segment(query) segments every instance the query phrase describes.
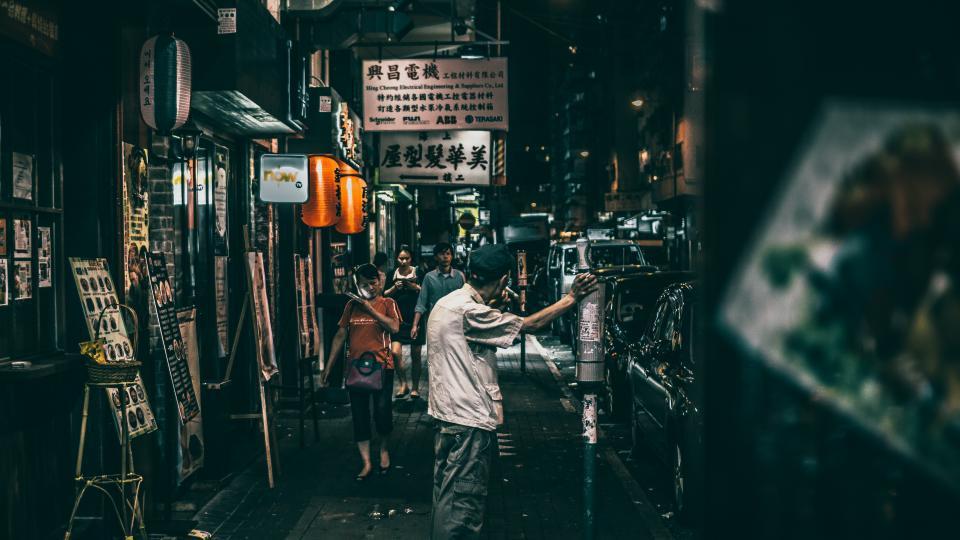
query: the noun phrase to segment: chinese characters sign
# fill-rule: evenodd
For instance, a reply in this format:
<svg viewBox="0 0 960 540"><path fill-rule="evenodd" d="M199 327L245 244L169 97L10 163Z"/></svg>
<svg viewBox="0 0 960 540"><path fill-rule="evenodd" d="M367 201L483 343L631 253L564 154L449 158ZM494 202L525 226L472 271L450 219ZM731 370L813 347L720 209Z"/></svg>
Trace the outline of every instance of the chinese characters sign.
<svg viewBox="0 0 960 540"><path fill-rule="evenodd" d="M452 59L420 60L404 59L377 61L364 61L362 66L364 117L364 129L371 131L411 131L465 129L508 130L507 61L504 57L480 60Z"/></svg>
<svg viewBox="0 0 960 540"><path fill-rule="evenodd" d="M431 185L490 185L490 152L491 134L487 131L435 131L415 133L386 133L380 136L379 179L381 183L393 183Z"/></svg>

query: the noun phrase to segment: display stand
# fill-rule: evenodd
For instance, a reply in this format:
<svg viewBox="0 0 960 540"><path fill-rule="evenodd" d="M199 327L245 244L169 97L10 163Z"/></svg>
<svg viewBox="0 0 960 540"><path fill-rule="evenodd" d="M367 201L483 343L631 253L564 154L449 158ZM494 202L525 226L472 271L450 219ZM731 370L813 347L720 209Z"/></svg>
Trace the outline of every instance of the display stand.
<svg viewBox="0 0 960 540"><path fill-rule="evenodd" d="M246 255L248 259L258 261L259 266L251 269L251 264L246 264L248 278L248 292L243 303L237 328L235 333L223 381L216 383L204 383L205 387L210 390L221 390L230 384L238 346L248 314L254 331L254 343L258 364L258 386L260 406L258 412L233 414L228 417L232 420L260 420L264 439L265 456L267 467L268 484L271 489L275 487L275 477L280 475L280 466L278 456L274 456L274 451L277 447L275 432L273 428L274 413L271 396L271 380L277 369L273 358L272 337L269 326L262 323L262 317L269 317L268 313L263 309L257 310L256 306L262 302L255 297L260 292L256 272L259 271L262 280L262 260L259 253L248 251ZM250 245L248 232L245 230L246 244ZM271 358L265 358L264 349L267 349Z"/></svg>
<svg viewBox="0 0 960 540"><path fill-rule="evenodd" d="M120 445L121 449L121 469L119 474L109 475L86 476L82 475L82 467L86 437L91 388L116 389L124 407L128 399L127 389L137 387L137 383L132 381L119 383L105 383L85 382L79 446L75 472L75 478L77 493L64 537L67 540L71 538L73 523L81 501L88 491L92 489L102 492L111 503L119 521L125 539L132 540L135 523L141 539L146 540L147 536L142 515L142 505L140 499L140 489L143 478L133 472L133 456L130 444L130 436L128 424L125 418L121 423ZM115 497L111 489L119 490L119 502ZM128 496L129 492L132 496L132 502Z"/></svg>

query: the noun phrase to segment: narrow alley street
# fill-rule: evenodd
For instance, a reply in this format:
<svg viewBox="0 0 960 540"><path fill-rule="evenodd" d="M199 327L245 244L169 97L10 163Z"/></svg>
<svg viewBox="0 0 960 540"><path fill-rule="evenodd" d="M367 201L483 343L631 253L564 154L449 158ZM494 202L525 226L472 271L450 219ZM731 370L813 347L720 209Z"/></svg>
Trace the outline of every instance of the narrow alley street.
<svg viewBox="0 0 960 540"><path fill-rule="evenodd" d="M281 477L276 489L267 489L263 462L253 464L198 512L199 529L213 533L216 539L296 539L425 538L428 533L431 497L433 422L426 413L426 391L421 401L396 400L392 460L393 466L387 476L373 476L361 484L353 478L360 465L351 436L348 406L324 405L320 441L299 450L293 422L281 423ZM520 370L518 345L501 353L498 358L506 421L499 433L499 457L494 463L484 534L486 538L522 538L541 539L581 538L583 447L579 434L580 417L540 353L534 337L529 337L525 376ZM612 467L601 444L597 461L596 516L598 538L669 539L670 535L645 497L624 473L623 466Z"/></svg>

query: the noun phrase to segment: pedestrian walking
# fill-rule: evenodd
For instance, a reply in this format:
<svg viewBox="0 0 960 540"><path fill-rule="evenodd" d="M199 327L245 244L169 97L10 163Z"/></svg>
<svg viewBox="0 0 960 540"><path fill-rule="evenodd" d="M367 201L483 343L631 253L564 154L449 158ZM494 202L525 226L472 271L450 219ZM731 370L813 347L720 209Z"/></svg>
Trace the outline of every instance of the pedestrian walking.
<svg viewBox="0 0 960 540"><path fill-rule="evenodd" d="M435 443L435 453L431 539L479 538L483 523L491 458L497 446L496 429L503 421L502 399L496 371L496 349L510 347L522 332L533 332L545 327L553 320L572 308L598 287L596 276L582 274L576 277L569 293L557 302L532 315L522 318L490 306L502 298L516 261L505 245L498 244L481 247L471 253L468 284L438 301L434 307L427 326L427 344L430 355L430 385L428 413L438 421Z"/></svg>
<svg viewBox="0 0 960 540"><path fill-rule="evenodd" d="M402 319L400 331L393 335L392 351L394 357L395 373L399 385L395 397L401 398L412 392L415 395L419 395L419 385L422 356L422 346L425 341L424 332L419 332L414 339L412 332L415 310L421 288L418 269L412 264L413 258L412 250L406 245L400 247L396 255L397 266L389 275L385 296L396 300ZM410 345L411 371L410 385L408 386L404 371L402 348L404 344Z"/></svg>
<svg viewBox="0 0 960 540"><path fill-rule="evenodd" d="M358 481L366 480L372 469L370 454L371 426L371 403L374 423L380 440L380 474L386 474L391 465L389 451L389 436L392 430L392 398L394 363L391 351L390 335L399 331L401 318L396 302L381 295L382 285L376 266L364 263L353 270L359 296L354 295L347 305L339 322L339 329L334 337L328 363L322 375L321 385L325 386L331 370L340 357L345 343L347 344L345 375L349 392L354 434L363 465L356 477ZM362 380L352 383L350 368L372 357L375 361L372 371L369 364L364 366L369 375L357 378ZM374 388L376 369L380 369L380 389Z"/></svg>
<svg viewBox="0 0 960 540"><path fill-rule="evenodd" d="M441 242L434 246L433 252L437 267L424 276L416 307L411 329L411 337L415 340L419 337L426 325L427 320L432 309L439 300L450 293L459 289L465 284L466 280L463 272L452 267L453 257L453 248L449 243ZM419 397L419 391L413 390L409 393L411 398L415 399ZM418 376L413 382L414 386L419 384Z"/></svg>

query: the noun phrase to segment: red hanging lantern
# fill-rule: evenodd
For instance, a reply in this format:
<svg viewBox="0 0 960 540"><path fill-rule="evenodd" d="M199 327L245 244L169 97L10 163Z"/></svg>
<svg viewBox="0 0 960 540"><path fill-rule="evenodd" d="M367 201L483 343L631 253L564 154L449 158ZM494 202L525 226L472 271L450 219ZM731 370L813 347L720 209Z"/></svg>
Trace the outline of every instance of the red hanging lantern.
<svg viewBox="0 0 960 540"><path fill-rule="evenodd" d="M368 188L366 183L356 171L341 163L342 168L338 169L339 199L340 218L335 227L337 231L343 234L355 234L363 231L366 227L369 219L367 210L368 202Z"/></svg>
<svg viewBox="0 0 960 540"><path fill-rule="evenodd" d="M306 225L316 228L334 225L339 219L337 206L338 202L338 191L336 173L341 164L332 156L322 155L309 156L309 194L307 202L303 205L301 219Z"/></svg>

